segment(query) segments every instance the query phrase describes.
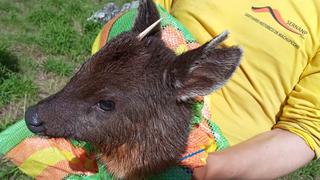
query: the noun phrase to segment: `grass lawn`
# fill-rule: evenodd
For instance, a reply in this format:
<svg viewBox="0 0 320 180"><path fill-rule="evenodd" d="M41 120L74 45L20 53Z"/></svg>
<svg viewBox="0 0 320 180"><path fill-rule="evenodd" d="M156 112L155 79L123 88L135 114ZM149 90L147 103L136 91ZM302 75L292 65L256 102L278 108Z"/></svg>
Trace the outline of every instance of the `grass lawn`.
<svg viewBox="0 0 320 180"><path fill-rule="evenodd" d="M0 132L13 123L23 117L26 107L49 95L54 93L64 86L65 84L85 59L89 57L91 45L102 25L95 23L86 21L96 10L100 9L109 1L91 0L74 0L70 1L58 0L27 0L23 1L19 0L1 0L0 3L0 108ZM314 162L306 167L282 179L320 179L320 163ZM0 179L30 179L18 170L14 165L2 158L0 161ZM121 4L129 0L116 0L117 4Z"/></svg>

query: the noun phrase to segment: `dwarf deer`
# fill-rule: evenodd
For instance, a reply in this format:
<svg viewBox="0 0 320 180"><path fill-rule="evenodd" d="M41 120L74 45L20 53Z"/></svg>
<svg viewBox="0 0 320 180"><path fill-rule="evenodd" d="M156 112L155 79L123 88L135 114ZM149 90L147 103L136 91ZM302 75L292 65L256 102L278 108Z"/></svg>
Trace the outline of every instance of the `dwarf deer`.
<svg viewBox="0 0 320 180"><path fill-rule="evenodd" d="M178 56L164 44L161 38L161 28L159 24L154 24L160 18L155 5L151 0L141 0L134 26L130 32L125 32L110 41L98 52L87 60L61 91L28 108L25 119L28 127L31 131L40 135L51 137L73 138L91 143L99 150L101 161L106 164L106 169L116 177L121 179L132 178L139 178L162 171L166 168L176 164L181 155L185 150L192 120L192 101L195 97L207 95L219 88L229 79L238 66L243 51L239 47L222 48L218 46L226 37L226 33L197 48L189 51ZM142 36L141 33L153 24L153 29Z"/></svg>

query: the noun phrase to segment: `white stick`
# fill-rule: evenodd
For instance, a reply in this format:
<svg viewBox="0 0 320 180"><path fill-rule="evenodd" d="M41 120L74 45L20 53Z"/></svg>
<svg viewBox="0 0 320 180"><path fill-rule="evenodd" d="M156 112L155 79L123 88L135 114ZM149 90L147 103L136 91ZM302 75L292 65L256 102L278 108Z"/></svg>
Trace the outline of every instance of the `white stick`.
<svg viewBox="0 0 320 180"><path fill-rule="evenodd" d="M149 33L159 24L162 19L161 17L159 20L158 20L147 28L137 36L138 40L140 41Z"/></svg>

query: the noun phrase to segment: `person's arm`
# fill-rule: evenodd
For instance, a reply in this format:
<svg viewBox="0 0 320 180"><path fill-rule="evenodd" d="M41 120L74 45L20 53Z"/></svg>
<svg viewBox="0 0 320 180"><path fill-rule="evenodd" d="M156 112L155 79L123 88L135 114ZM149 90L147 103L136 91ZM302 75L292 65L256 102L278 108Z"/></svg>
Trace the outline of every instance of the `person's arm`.
<svg viewBox="0 0 320 180"><path fill-rule="evenodd" d="M270 179L283 176L303 166L313 159L315 154L302 138L285 130L275 129L259 135L251 139L223 151L213 153L209 155L206 167L195 169L194 174L194 179L207 179L232 178L257 179Z"/></svg>
<svg viewBox="0 0 320 180"><path fill-rule="evenodd" d="M226 150L209 155L206 168L195 170L195 177L202 179L210 179L214 177L233 177L259 179L263 178L267 179L279 177L287 174L301 167L315 157L320 158L320 95L320 48L306 67L300 78L300 80L288 96L287 100L284 104L281 115L271 131L263 133L259 135Z"/></svg>

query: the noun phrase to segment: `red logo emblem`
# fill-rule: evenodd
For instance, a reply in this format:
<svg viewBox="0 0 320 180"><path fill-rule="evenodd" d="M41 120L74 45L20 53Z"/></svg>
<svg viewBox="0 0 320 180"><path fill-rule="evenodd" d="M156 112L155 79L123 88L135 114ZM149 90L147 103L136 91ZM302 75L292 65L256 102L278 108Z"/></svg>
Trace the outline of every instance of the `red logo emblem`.
<svg viewBox="0 0 320 180"><path fill-rule="evenodd" d="M266 7L252 7L252 9L253 11L258 13L263 12L269 12L272 16L275 21L276 19L276 22L286 29L296 34L301 35L303 34L299 32L287 25L285 21L283 19L281 15L277 9L273 9L269 6L264 6Z"/></svg>

